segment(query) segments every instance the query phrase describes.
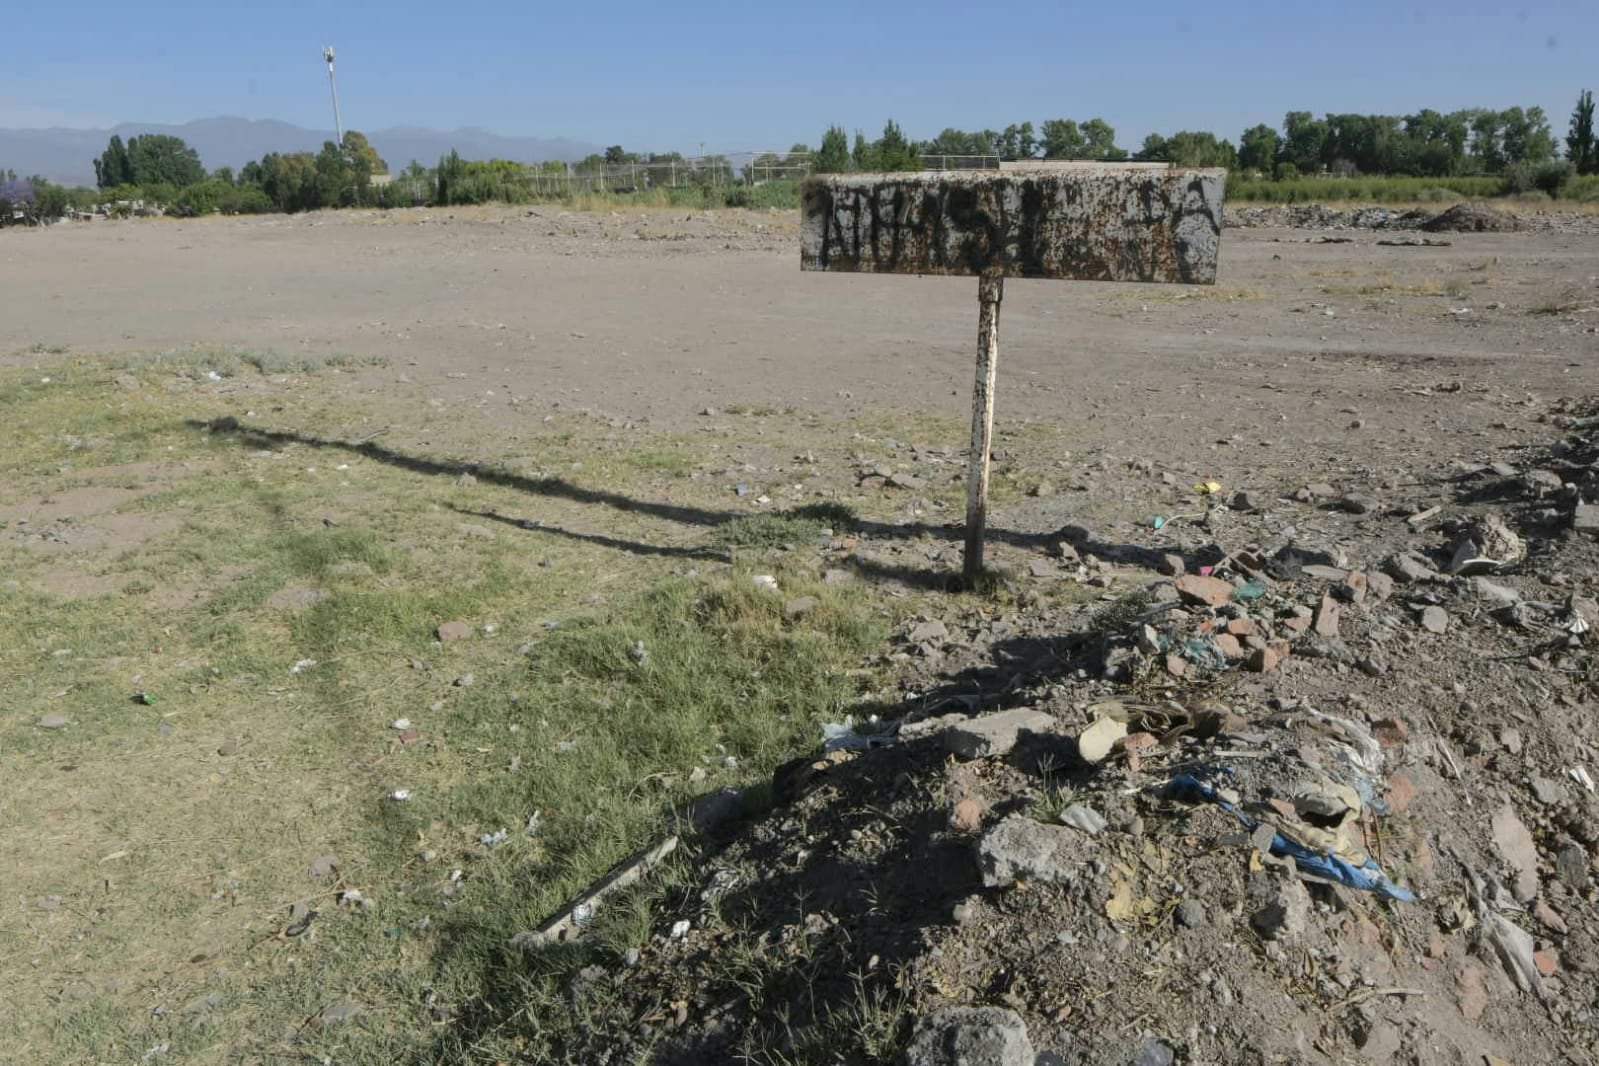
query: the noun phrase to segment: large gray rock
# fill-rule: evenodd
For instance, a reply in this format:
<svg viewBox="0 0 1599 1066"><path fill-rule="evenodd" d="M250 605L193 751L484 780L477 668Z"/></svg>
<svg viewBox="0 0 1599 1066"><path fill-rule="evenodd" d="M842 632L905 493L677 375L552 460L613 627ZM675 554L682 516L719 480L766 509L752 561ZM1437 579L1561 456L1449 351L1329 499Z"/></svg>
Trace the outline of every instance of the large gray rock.
<svg viewBox="0 0 1599 1066"><path fill-rule="evenodd" d="M1056 719L1046 712L1028 708L1020 708L970 718L949 729L945 734L945 749L965 760L1005 755L1014 748L1022 732L1042 733L1055 731Z"/></svg>
<svg viewBox="0 0 1599 1066"><path fill-rule="evenodd" d="M1003 820L986 834L979 843L978 856L984 882L987 887L1005 887L1020 879L1058 883L1073 881L1077 870L1086 860L1084 850L1092 847L1081 833L1063 826L1047 825L1021 815L1013 815Z"/></svg>
<svg viewBox="0 0 1599 1066"><path fill-rule="evenodd" d="M1012 1010L994 1007L955 1007L938 1011L919 1020L906 1053L906 1066L1034 1066L1035 1056L1023 1019Z"/></svg>

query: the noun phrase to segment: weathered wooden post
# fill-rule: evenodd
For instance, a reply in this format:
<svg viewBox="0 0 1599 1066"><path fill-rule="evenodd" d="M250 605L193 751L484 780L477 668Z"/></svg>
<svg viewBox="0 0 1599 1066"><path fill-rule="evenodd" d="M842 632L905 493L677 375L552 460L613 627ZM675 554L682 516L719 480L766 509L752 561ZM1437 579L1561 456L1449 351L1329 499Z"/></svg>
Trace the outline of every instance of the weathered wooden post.
<svg viewBox="0 0 1599 1066"><path fill-rule="evenodd" d="M979 279L979 343L974 395L964 572L969 580L982 574L998 349L999 313L1005 277L1157 283L1214 284L1217 270L1225 171L1081 165L992 171L814 176L806 182L802 196L801 266L803 270L931 275L976 275Z"/></svg>

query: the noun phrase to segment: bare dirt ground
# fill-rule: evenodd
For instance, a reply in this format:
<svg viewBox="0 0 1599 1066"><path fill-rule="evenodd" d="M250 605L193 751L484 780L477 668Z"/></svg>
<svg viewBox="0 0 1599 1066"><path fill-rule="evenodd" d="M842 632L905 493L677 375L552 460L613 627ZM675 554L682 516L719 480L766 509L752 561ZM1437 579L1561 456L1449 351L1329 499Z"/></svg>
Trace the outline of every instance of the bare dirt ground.
<svg viewBox="0 0 1599 1066"><path fill-rule="evenodd" d="M0 530L18 631L9 649L7 877L1 984L44 1061L304 1061L834 1062L899 1058L928 1066L961 1040L989 1041L996 1063L1351 1062L1591 1062L1599 1015L1599 800L1575 770L1598 771L1595 542L1577 526L1577 504L1598 490L1592 394L1599 392L1599 241L1585 228L1439 235L1448 245L1380 246L1392 233L1229 228L1214 289L1011 282L1003 308L993 560L1008 575L996 597L944 594L957 563L963 440L976 328L974 280L801 275L792 213L568 213L544 207L84 226L0 234L0 395L27 415L25 440L1 409ZM502 955L507 923L537 924L586 882L544 853L592 837L560 769L608 735L610 677L595 721L563 719L558 688L536 729L509 688L530 683L519 642L635 575L749 582L749 557L784 585L776 630L868 610L897 634L848 672L877 687L855 712L902 723L895 745L781 769L770 815L707 826L666 894L641 898L640 924L567 967ZM806 721L744 749L702 722L661 774L628 765L641 795L705 796L819 724ZM858 528L729 559L713 536L730 518L822 498L856 509ZM1395 901L1302 873L1258 828L1272 825L1372 857L1419 900ZM146 797L173 769L172 743L188 745L194 795L220 794L242 749L254 791L217 821L187 795L126 814L111 785L137 776ZM426 750L439 796L522 764L537 768L509 816L504 797L381 803ZM382 922L318 882L326 940L285 931L317 858L337 847ZM950 732L969 711L1036 710L1034 738L952 762ZM317 813L258 858L246 877L238 844L286 802ZM306 734L236 724L264 679ZM1100 716L1143 739L1090 766L1076 737ZM203 351L263 352L261 373L206 374ZM496 622L449 649L432 641L435 624L457 616ZM1474 535L1504 566L1454 574L1457 545ZM134 715L168 723L133 742L87 729ZM1250 825L1173 778L1186 771L1228 796ZM626 852L621 832L572 868L602 868ZM530 827L502 849L479 840L504 819ZM161 681L155 706L126 713L128 691ZM467 942L497 978L463 980ZM390 727L402 713L421 719L423 744ZM1206 567L1227 589L1174 582ZM329 370L270 372L301 355ZM1014 1013L939 1017L951 1005ZM71 652L106 643L91 671Z"/></svg>
<svg viewBox="0 0 1599 1066"><path fill-rule="evenodd" d="M513 396L538 408L558 404L664 425L687 422L706 406L792 405L831 414L879 406L960 414L965 410L975 332L974 281L800 274L793 213L575 215L547 208L332 214L150 225L132 221L7 234L0 246L0 285L7 296L0 352L59 347L92 352L147 351L207 344L297 353L377 355L441 399L482 401L484 414L514 424ZM1599 257L1591 234L1458 234L1446 248L1379 247L1370 232L1347 244L1308 244L1297 230L1228 230L1219 285L1213 291L1012 281L1003 308L1001 418L1045 419L1113 439L1128 432L1159 447L1190 449L1194 442L1291 426L1298 442L1350 443L1341 406L1360 405L1376 441L1410 428L1415 407L1392 379L1456 378L1511 389L1566 391L1595 343L1595 317L1536 313L1595 304ZM1115 405L1109 428L1092 427ZM374 371L374 387L396 375Z"/></svg>

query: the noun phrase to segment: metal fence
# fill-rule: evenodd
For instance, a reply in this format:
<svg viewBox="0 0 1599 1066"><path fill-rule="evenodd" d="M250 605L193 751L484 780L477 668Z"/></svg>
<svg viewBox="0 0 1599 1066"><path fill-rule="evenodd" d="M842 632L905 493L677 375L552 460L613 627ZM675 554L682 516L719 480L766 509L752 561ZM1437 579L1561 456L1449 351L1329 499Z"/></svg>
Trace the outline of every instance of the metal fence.
<svg viewBox="0 0 1599 1066"><path fill-rule="evenodd" d="M762 151L589 165L574 163L525 167L520 179L529 192L540 195L586 192L627 192L661 189L726 186L740 183L752 185L801 180L812 172L815 154ZM964 156L932 155L922 156L923 170L999 169L999 158L992 156Z"/></svg>

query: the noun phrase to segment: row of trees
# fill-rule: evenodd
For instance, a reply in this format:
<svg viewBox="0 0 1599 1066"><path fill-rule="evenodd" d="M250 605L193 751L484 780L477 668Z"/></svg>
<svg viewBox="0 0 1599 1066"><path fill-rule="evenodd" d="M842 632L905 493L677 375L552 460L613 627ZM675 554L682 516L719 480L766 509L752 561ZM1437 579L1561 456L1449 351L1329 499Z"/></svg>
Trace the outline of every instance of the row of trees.
<svg viewBox="0 0 1599 1066"><path fill-rule="evenodd" d="M1222 167L1264 178L1288 179L1311 174L1446 177L1476 175L1512 177L1557 162L1559 143L1542 108L1512 107L1504 110L1474 109L1443 113L1428 109L1409 115L1327 114L1317 119L1308 111L1288 112L1280 129L1263 123L1244 131L1237 144L1208 131L1180 131L1170 135L1150 134L1131 158L1187 166ZM1115 129L1097 117L1080 123L1071 119L1046 119L1036 131L1031 121L1011 125L1000 131L946 129L929 141L909 142L891 119L879 140L870 143L857 131L852 148L843 128L829 128L812 168L822 172L920 169L926 156L979 156L1015 160L1036 159L1127 160L1130 154L1115 144ZM1599 174L1599 142L1595 138L1593 94L1586 90L1579 96L1565 141L1564 163L1570 173Z"/></svg>

